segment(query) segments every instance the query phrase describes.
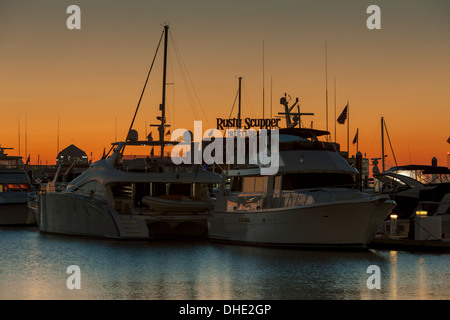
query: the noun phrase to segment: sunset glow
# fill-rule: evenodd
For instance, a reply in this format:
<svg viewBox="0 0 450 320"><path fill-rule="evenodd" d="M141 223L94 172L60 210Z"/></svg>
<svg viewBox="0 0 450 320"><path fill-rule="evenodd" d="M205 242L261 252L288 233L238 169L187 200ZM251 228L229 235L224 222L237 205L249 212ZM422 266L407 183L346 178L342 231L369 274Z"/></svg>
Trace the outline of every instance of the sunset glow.
<svg viewBox="0 0 450 320"><path fill-rule="evenodd" d="M381 116L385 120L397 164L430 164L433 157L438 158L438 165L447 166L450 111L449 87L450 81L450 18L450 3L446 1L311 1L270 0L258 1L180 1L22 1L7 0L0 4L1 69L0 82L0 146L15 148L8 153L30 159L32 164L54 164L58 152L71 144L81 148L95 162L110 148L112 141L125 139L165 22L170 25L167 90L167 118L172 131L178 128L192 129L196 120L203 120L203 129L216 128L216 118L229 118L238 88L238 78L243 77L242 117L271 118L283 111L279 101L286 93L294 99L299 97L301 111L315 114L301 118L304 126L331 131L331 140L340 143L342 150L347 150L347 125L338 124L335 120L348 102L350 110L350 154L356 154L356 145L351 142L359 129L359 150L368 158L381 157ZM153 129L153 137L157 137L156 130L148 125L157 123L162 86L162 55L158 54L133 128L139 132L139 138L144 139ZM371 30L366 27L367 7L376 3L381 9L381 30ZM71 3L81 7L81 30L69 30L65 23L70 15L65 11ZM387 168L396 164L390 146L386 144ZM236 117L238 106L234 106L232 118Z"/></svg>

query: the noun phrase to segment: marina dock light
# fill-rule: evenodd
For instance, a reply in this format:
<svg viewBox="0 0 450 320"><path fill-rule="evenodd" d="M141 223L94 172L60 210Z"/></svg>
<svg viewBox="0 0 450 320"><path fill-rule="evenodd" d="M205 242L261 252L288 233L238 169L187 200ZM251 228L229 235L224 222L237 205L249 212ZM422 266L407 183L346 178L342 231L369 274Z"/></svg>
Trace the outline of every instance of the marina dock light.
<svg viewBox="0 0 450 320"><path fill-rule="evenodd" d="M416 216L423 217L423 216L427 216L427 211L423 210L417 210L416 212Z"/></svg>
<svg viewBox="0 0 450 320"><path fill-rule="evenodd" d="M397 234L397 221L398 215L394 214L391 214L390 217L390 235L392 236L396 236Z"/></svg>

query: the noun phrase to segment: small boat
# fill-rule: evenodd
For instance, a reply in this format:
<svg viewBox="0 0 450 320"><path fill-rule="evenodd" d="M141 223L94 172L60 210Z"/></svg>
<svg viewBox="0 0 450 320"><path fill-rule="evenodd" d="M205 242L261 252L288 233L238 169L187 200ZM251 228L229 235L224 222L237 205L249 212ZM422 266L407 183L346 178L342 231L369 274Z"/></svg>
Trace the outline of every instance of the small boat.
<svg viewBox="0 0 450 320"><path fill-rule="evenodd" d="M24 164L21 157L17 156L10 156L4 151L13 148L8 148L0 147L0 225L4 226L7 225L13 226L22 225L35 225L36 221L31 211L28 210L28 193L32 191L31 181L24 169Z"/></svg>

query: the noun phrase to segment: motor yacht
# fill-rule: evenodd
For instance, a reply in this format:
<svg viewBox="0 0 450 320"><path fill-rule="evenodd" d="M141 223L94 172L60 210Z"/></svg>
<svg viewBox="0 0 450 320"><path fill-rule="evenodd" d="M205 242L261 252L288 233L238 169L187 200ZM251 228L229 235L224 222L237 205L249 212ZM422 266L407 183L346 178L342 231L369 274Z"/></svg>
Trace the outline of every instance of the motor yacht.
<svg viewBox="0 0 450 320"><path fill-rule="evenodd" d="M356 189L355 178L358 172L337 152L334 143L319 140L330 132L301 127L300 110L296 113L291 112L293 106L289 108L287 99L283 97L280 102L285 108L285 112L280 114L286 116L286 128L279 129L279 171L273 175L261 175L263 165L225 170L224 174L230 182L230 188L217 193L215 210L209 221L209 237L214 240L241 244L312 248L365 248L374 237L378 228L396 205L387 195L372 195Z"/></svg>

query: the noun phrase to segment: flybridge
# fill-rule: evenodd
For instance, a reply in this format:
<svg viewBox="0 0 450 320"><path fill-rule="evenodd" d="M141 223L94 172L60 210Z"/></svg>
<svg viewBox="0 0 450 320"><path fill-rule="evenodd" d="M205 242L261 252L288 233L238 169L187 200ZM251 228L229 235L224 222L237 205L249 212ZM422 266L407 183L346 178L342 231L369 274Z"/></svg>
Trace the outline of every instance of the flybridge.
<svg viewBox="0 0 450 320"><path fill-rule="evenodd" d="M246 118L244 119L245 125L244 130L252 128L268 129L273 128L279 128L279 124L280 118L264 119ZM220 118L216 118L217 124L217 129L222 130L226 128L242 128L242 119L238 118L232 118L226 119Z"/></svg>

